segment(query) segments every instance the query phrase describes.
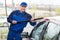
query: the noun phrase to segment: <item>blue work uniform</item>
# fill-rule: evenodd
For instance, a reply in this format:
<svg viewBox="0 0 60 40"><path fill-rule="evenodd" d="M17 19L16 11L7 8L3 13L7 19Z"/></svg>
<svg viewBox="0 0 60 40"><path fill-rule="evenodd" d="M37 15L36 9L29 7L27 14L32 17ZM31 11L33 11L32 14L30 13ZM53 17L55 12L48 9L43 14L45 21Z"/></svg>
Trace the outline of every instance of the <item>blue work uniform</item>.
<svg viewBox="0 0 60 40"><path fill-rule="evenodd" d="M13 39L18 40L22 40L21 36L20 35L22 32L24 28L25 26L26 28L26 26L28 22L29 21L24 22L24 20L29 20L31 20L32 16L24 11L24 12L21 13L20 10L16 10L12 12L7 19L7 20L10 24L9 32L8 35L7 40L15 40ZM36 25L36 22L32 22L30 21L30 23L32 26ZM15 20L18 22L15 24L13 24L12 21Z"/></svg>

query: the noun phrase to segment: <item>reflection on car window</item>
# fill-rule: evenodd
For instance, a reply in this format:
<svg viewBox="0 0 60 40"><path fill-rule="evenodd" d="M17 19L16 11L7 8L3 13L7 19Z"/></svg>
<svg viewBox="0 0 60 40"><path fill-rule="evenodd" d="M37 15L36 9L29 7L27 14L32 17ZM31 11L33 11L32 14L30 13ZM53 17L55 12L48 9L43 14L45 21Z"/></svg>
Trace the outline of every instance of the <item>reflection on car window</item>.
<svg viewBox="0 0 60 40"><path fill-rule="evenodd" d="M40 34L43 28L46 23L45 22L41 25L39 25L39 27L35 30L33 31L32 36L34 39L32 40L39 40Z"/></svg>
<svg viewBox="0 0 60 40"><path fill-rule="evenodd" d="M43 36L43 40L52 40L56 40L56 39L58 36L60 29L60 25L57 24L52 22L49 22L49 24L48 23L44 22L44 23L38 26L37 29L34 30L32 34L33 40L42 40L40 37L42 37L41 35L43 35ZM48 24L47 28L46 26L46 32L42 29L44 28L47 23ZM40 33L43 31L46 33L42 34Z"/></svg>
<svg viewBox="0 0 60 40"><path fill-rule="evenodd" d="M59 34L60 26L52 22L50 22L47 29L47 33L45 35L45 40L49 40L47 39L51 40L52 38L57 37L58 32Z"/></svg>

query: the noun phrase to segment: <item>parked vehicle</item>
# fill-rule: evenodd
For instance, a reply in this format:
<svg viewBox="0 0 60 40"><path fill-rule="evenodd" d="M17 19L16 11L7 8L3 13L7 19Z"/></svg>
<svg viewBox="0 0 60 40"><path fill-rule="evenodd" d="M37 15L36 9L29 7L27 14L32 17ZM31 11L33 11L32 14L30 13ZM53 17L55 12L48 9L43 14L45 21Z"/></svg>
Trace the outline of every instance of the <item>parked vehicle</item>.
<svg viewBox="0 0 60 40"><path fill-rule="evenodd" d="M60 20L57 19L57 17L47 17L44 21L40 21L36 26L36 28L35 26L33 30L32 30L30 35L28 35L28 32L23 32L21 35L22 38L29 38L26 40L60 40Z"/></svg>

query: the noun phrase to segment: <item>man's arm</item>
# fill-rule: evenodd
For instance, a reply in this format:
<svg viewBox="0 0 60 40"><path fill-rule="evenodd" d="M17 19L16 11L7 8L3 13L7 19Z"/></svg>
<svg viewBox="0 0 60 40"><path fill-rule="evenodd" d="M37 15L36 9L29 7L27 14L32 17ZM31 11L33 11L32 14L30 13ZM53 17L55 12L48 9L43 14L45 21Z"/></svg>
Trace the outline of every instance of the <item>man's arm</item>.
<svg viewBox="0 0 60 40"><path fill-rule="evenodd" d="M14 20L13 19L14 11L8 16L7 21L10 23L16 24L18 22Z"/></svg>
<svg viewBox="0 0 60 40"><path fill-rule="evenodd" d="M33 26L37 25L36 24L36 20L35 22L34 18L32 18L31 14L29 17L30 21L31 19L30 24Z"/></svg>
<svg viewBox="0 0 60 40"><path fill-rule="evenodd" d="M13 17L12 19L13 15L13 12L8 16L7 21L10 23L12 23Z"/></svg>
<svg viewBox="0 0 60 40"><path fill-rule="evenodd" d="M36 25L36 23L34 19L32 18L30 22L31 25L34 26Z"/></svg>

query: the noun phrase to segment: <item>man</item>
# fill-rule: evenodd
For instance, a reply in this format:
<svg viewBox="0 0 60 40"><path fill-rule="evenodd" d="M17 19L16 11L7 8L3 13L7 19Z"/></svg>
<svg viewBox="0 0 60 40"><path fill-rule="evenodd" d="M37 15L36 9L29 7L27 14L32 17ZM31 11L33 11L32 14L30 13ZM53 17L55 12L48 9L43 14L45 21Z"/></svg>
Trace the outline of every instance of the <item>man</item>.
<svg viewBox="0 0 60 40"><path fill-rule="evenodd" d="M20 4L20 10L16 10L11 13L7 19L7 20L10 24L9 32L8 35L7 40L22 40L21 35L20 35L22 32L24 28L25 26L26 28L26 26L28 22L28 21L23 21L26 20L32 20L30 21L29 21L31 25L33 26L37 24L36 23L34 19L33 19L31 15L25 12L27 5L27 3L23 2Z"/></svg>

